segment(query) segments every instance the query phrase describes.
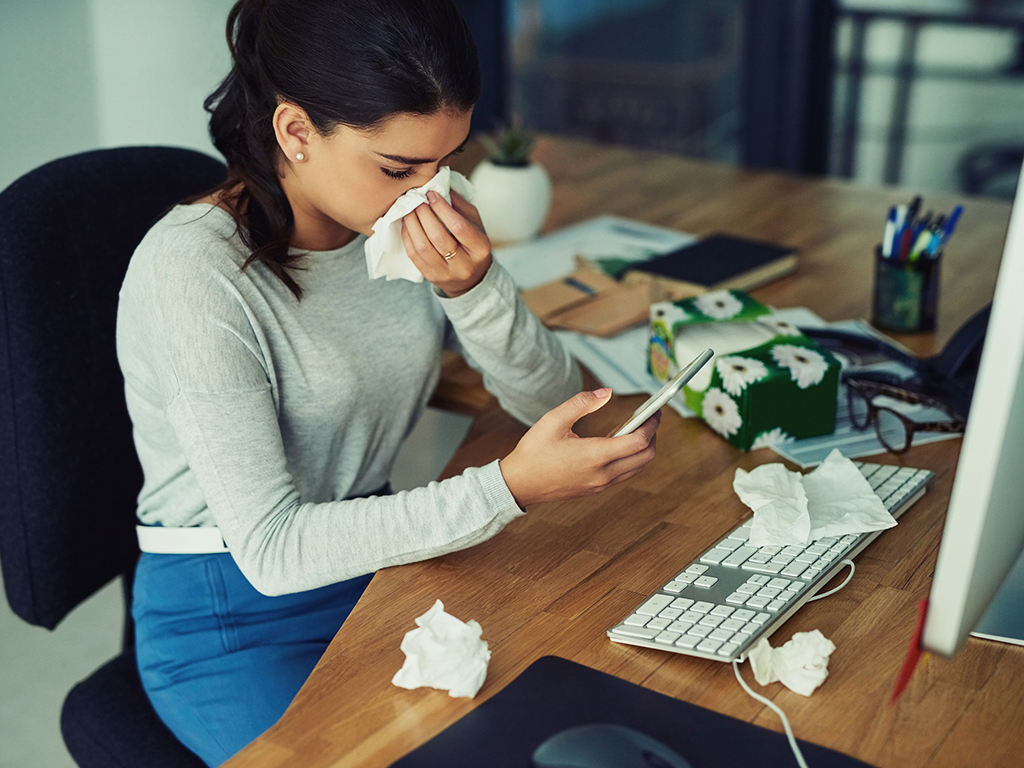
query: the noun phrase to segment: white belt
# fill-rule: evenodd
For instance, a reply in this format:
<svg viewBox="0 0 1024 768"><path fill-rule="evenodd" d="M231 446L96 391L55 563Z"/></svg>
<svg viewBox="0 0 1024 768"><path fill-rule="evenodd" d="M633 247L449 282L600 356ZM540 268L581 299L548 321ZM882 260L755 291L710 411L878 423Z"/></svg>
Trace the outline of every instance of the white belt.
<svg viewBox="0 0 1024 768"><path fill-rule="evenodd" d="M142 552L160 554L202 554L227 552L228 548L222 537L218 527L168 527L136 525L139 547Z"/></svg>

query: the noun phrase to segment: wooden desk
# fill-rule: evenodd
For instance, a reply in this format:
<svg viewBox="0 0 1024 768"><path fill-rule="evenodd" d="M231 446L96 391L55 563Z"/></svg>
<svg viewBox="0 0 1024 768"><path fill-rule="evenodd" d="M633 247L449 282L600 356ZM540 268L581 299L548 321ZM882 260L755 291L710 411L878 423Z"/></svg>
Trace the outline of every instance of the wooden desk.
<svg viewBox="0 0 1024 768"><path fill-rule="evenodd" d="M637 478L590 499L537 505L492 540L449 557L380 571L283 719L227 765L232 766L385 766L407 753L503 688L532 661L546 654L561 656L690 702L781 732L778 717L742 692L729 665L611 643L604 631L748 513L730 487L735 469L779 460L770 450L741 454L695 420L684 420L668 411L659 430L657 459ZM807 699L776 683L761 690L785 710L798 737L892 768L1021 765L1024 753L1019 704L1024 685L1024 649L972 639L955 661L932 659L915 676L897 705L886 706L915 621L917 602L929 588L960 442L952 441L917 447L904 457L881 456L879 461L931 468L938 474L928 494L858 558L855 578L836 596L804 606L779 633L776 646L798 631L819 629L836 644L826 683ZM615 213L703 235L720 230L792 244L801 249L800 271L754 293L760 300L779 306L808 306L829 320L868 316L872 254L887 206L910 198L910 191L869 189L567 140L545 139L535 154L555 179L551 229L601 213ZM396 689L389 681L403 663L400 640L437 598L458 618L479 620L492 652L487 681L475 700L451 699L444 691ZM921 355L931 353L990 298L1010 208L1004 203L971 199L945 261L937 333L901 339ZM525 430L487 402L445 474L505 456ZM617 398L579 427L583 434L601 434L633 410L641 398ZM925 207L948 211L957 200L928 196Z"/></svg>

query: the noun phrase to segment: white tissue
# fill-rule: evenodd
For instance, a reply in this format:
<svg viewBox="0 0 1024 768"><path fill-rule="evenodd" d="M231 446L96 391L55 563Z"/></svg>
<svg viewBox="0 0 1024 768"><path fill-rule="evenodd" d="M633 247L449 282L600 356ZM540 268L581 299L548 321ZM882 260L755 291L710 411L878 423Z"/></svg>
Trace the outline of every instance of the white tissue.
<svg viewBox="0 0 1024 768"><path fill-rule="evenodd" d="M839 536L894 527L896 522L856 466L837 449L833 450L821 465L806 476L789 471L781 463L762 465L749 473L737 468L734 479L734 489L742 501L754 511L748 544L755 547L773 545L786 546L791 544L804 545L826 536Z"/></svg>
<svg viewBox="0 0 1024 768"><path fill-rule="evenodd" d="M474 697L484 682L490 655L487 643L481 639L482 630L480 624L473 620L465 623L445 612L442 601L438 600L426 613L414 620L419 627L406 633L401 644L401 649L406 657L404 664L392 679L394 685L409 689L429 687L448 691L451 697Z"/></svg>
<svg viewBox="0 0 1024 768"><path fill-rule="evenodd" d="M827 667L830 655L836 646L817 629L810 632L795 633L792 639L779 648L772 648L765 637L747 654L757 682L763 686L778 681L799 694L809 697L828 675Z"/></svg>
<svg viewBox="0 0 1024 768"><path fill-rule="evenodd" d="M383 277L389 280L404 279L414 282L422 282L423 276L408 257L401 235L403 218L420 205L427 202L426 192L435 191L450 203L450 188L468 201L474 196L474 188L466 177L446 166L442 166L436 175L421 187L410 190L403 194L373 226L373 233L366 241L364 247L368 272L371 279Z"/></svg>

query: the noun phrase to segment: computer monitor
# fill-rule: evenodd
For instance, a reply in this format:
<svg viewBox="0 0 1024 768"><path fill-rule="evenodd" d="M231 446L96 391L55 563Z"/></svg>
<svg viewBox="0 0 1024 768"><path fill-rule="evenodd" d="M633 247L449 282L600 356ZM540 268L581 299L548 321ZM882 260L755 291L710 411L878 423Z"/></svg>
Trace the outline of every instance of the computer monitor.
<svg viewBox="0 0 1024 768"><path fill-rule="evenodd" d="M1013 569L1024 547L1024 331L1024 173L1022 169L1011 214L986 337L946 519L922 637L923 648L949 657L957 652L981 620L999 591L999 601L1020 601L1010 609L1010 617L1024 617L1024 601L1019 588L1009 584L1000 592L1012 569L1017 576L1024 574L1020 568ZM999 631L984 634L1000 637Z"/></svg>

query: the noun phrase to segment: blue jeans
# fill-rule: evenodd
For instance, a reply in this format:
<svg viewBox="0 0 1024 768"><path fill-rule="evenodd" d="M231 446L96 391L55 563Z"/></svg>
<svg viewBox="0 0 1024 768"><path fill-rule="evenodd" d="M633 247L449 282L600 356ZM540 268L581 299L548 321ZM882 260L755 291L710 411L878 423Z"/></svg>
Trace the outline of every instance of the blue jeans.
<svg viewBox="0 0 1024 768"><path fill-rule="evenodd" d="M138 664L143 686L158 715L181 741L211 767L221 764L275 723L284 712L371 580L371 574L311 591L269 598L256 591L242 574L229 553L194 555L142 554L136 571L133 599Z"/></svg>

